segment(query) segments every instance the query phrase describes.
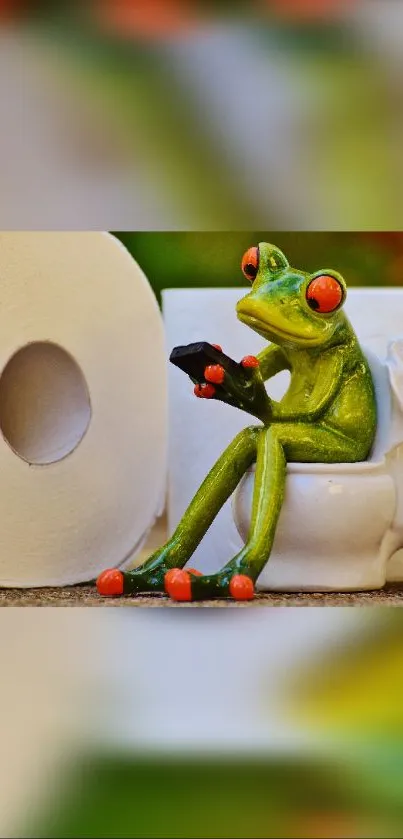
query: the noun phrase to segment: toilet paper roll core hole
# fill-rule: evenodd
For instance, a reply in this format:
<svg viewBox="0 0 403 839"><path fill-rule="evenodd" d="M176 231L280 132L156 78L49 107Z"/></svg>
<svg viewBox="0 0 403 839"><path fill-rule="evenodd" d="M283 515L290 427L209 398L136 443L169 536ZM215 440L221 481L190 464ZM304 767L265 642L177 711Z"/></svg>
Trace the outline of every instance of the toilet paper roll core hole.
<svg viewBox="0 0 403 839"><path fill-rule="evenodd" d="M77 447L85 435L91 420L91 403L88 387L82 370L71 354L55 343L44 341L30 343L21 348L9 359L0 376L0 428L4 439L17 456L30 464L43 465L55 463L70 455Z"/></svg>

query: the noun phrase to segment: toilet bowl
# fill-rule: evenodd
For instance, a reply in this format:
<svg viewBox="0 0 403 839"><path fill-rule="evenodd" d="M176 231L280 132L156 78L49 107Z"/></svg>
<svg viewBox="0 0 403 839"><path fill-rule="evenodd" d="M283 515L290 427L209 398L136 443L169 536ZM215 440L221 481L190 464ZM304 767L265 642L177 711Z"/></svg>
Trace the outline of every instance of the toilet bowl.
<svg viewBox="0 0 403 839"><path fill-rule="evenodd" d="M403 579L403 561L396 552L403 547L403 339L389 343L387 358L383 362L371 351L364 347L375 385L378 413L377 433L370 457L366 462L333 464L311 463L288 463L285 496L270 557L257 582L258 590L289 591L346 591L380 589L390 578L395 582ZM251 467L245 475L233 497L233 515L239 533L245 542L249 534L255 468Z"/></svg>

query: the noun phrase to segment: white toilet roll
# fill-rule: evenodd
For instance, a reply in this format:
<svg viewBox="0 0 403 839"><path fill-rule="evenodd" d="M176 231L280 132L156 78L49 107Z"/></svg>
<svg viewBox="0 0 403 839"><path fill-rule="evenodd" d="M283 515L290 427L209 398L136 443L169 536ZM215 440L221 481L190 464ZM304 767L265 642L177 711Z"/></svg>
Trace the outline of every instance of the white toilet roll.
<svg viewBox="0 0 403 839"><path fill-rule="evenodd" d="M122 245L109 234L90 232L66 233L17 233L0 233L0 509L0 586L19 587L71 584L91 580L106 567L126 567L144 541L163 505L166 473L166 365L162 318L152 291L142 271Z"/></svg>

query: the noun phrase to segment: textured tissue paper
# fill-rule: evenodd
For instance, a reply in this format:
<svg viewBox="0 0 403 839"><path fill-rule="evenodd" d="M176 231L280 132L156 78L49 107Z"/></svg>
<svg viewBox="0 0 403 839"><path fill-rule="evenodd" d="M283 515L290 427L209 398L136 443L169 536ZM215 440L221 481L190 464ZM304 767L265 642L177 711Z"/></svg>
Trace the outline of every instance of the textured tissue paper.
<svg viewBox="0 0 403 839"><path fill-rule="evenodd" d="M123 246L107 233L18 232L0 234L0 478L1 484L0 543L0 586L18 587L73 584L94 579L105 567L126 565L141 546L163 505L166 480L166 369L163 323L156 299L142 271Z"/></svg>

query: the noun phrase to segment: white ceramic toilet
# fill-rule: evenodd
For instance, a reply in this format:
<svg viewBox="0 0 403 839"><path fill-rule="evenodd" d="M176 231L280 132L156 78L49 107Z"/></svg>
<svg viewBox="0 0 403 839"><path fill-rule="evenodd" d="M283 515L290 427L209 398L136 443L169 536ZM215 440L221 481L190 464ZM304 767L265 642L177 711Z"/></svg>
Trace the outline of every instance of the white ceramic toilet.
<svg viewBox="0 0 403 839"><path fill-rule="evenodd" d="M378 411L378 429L370 458L365 462L350 464L291 463L287 467L286 491L270 559L259 578L258 585L259 590L296 591L345 591L379 589L390 579L403 581L403 562L394 556L396 551L403 546L403 340L390 343L387 359L383 363L369 350L364 349L370 365L375 385ZM254 477L254 466L246 474L233 497L234 518L240 534L245 541L249 530Z"/></svg>

